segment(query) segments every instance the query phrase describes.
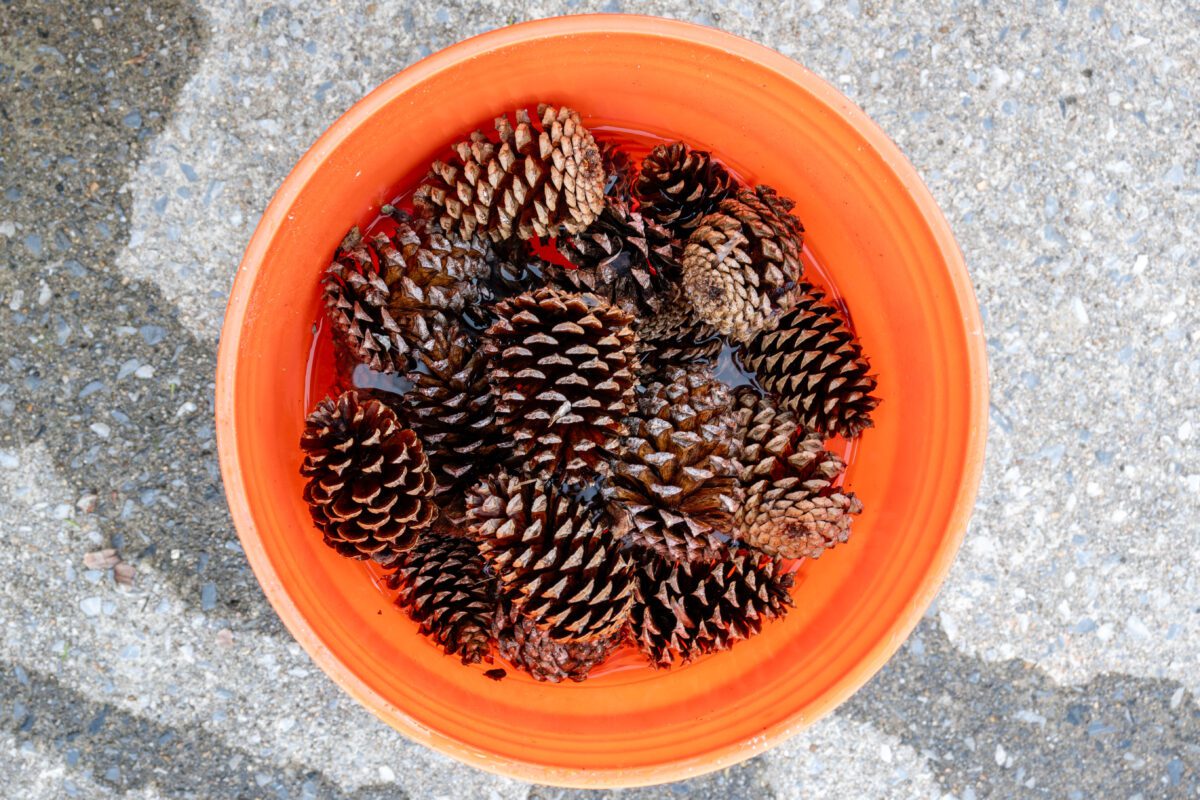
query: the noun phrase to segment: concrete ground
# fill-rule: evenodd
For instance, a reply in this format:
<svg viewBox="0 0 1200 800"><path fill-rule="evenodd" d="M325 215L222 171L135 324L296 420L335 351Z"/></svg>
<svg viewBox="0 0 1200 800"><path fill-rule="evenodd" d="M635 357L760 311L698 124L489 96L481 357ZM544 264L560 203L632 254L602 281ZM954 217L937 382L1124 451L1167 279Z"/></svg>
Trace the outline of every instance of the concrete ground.
<svg viewBox="0 0 1200 800"><path fill-rule="evenodd" d="M251 575L226 513L213 449L213 379L217 330L236 263L272 190L314 137L365 91L405 65L462 37L528 17L597 10L642 11L692 20L749 36L805 63L859 103L906 151L944 209L965 252L986 322L993 394L986 474L966 544L935 608L885 670L838 712L785 746L717 775L619 795L630 798L1148 798L1200 796L1200 275L1200 12L1193 3L989 3L776 2L516 3L511 0L434 4L224 0L92 3L3 0L0 4L0 716L0 794L16 798L576 798L588 793L529 786L479 773L405 741L333 687L284 631ZM84 555L114 547L113 559Z"/></svg>

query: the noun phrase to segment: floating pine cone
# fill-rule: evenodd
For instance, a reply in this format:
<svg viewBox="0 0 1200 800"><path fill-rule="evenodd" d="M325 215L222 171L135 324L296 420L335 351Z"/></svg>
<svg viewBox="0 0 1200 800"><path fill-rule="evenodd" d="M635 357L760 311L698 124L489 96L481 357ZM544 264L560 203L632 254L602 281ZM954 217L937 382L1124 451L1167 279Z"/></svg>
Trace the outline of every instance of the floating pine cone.
<svg viewBox="0 0 1200 800"><path fill-rule="evenodd" d="M578 482L608 473L606 457L616 448L625 430L620 421L632 408L637 361L630 315L591 295L575 295L548 287L498 303L494 309L499 319L489 330L483 347L492 360L491 381L497 419L514 444L512 460L533 475Z"/></svg>
<svg viewBox="0 0 1200 800"><path fill-rule="evenodd" d="M416 353L421 366L407 375L414 386L403 397L406 420L422 439L437 483L433 494L441 499L444 509L454 515L452 505L481 472L486 473L511 449L511 444L496 426L489 386L489 361L457 327L436 332L426 348Z"/></svg>
<svg viewBox="0 0 1200 800"><path fill-rule="evenodd" d="M855 336L842 321L838 311L824 300L824 293L802 282L795 308L778 320L772 329L761 333L749 342L741 354L742 362L754 373L762 386L779 397L781 405L796 412L799 423L827 435L854 437L873 424L871 414L879 402L874 395L877 380L869 372L870 366Z"/></svg>
<svg viewBox="0 0 1200 800"><path fill-rule="evenodd" d="M430 499L435 481L416 433L401 426L394 412L378 400L362 399L356 391L348 391L334 399L326 397L308 417L300 445L306 454L300 471L308 480L303 493L313 519L324 535L325 543L345 556L388 564L404 551L412 547L421 531L429 526L439 512Z"/></svg>
<svg viewBox="0 0 1200 800"><path fill-rule="evenodd" d="M468 539L448 537L423 537L414 548L403 554L388 581L391 588L399 591L397 602L419 626L420 633L429 636L450 655L460 655L463 665L490 660L491 639L497 600L496 580L486 573L486 566L476 544Z"/></svg>
<svg viewBox="0 0 1200 800"><path fill-rule="evenodd" d="M693 150L681 141L672 144L656 146L643 160L640 173L634 185L634 192L640 203L640 210L644 216L683 235L696 226L700 218L714 209L720 201L734 193L737 188L736 182L726 169L706 152Z"/></svg>
<svg viewBox="0 0 1200 800"><path fill-rule="evenodd" d="M583 641L609 636L624 624L632 598L633 565L601 513L577 497L569 496L540 480L521 481L502 472L472 488L467 497L469 530L501 581L501 587L526 616L535 621L554 641Z"/></svg>
<svg viewBox="0 0 1200 800"><path fill-rule="evenodd" d="M696 317L686 296L676 285L670 289L660 311L639 320L637 329L639 359L643 378L657 374L665 367L715 363L724 343L715 329Z"/></svg>
<svg viewBox="0 0 1200 800"><path fill-rule="evenodd" d="M784 573L778 559L751 550L739 550L726 559L714 562L671 562L649 553L639 559L635 597L629 627L631 638L656 668L668 667L677 658L686 663L703 654L727 649L738 641L759 633L765 620L784 616L792 603L789 591L793 581L792 575Z"/></svg>
<svg viewBox="0 0 1200 800"><path fill-rule="evenodd" d="M482 239L460 239L443 233L428 221L391 209L396 228L391 237L380 232L365 241L356 227L347 235L325 275L325 303L337 340L359 362L381 372L401 372L411 364L411 351L426 344L434 329L447 325L446 313L458 312L478 298L477 282L488 273L488 248Z"/></svg>
<svg viewBox="0 0 1200 800"><path fill-rule="evenodd" d="M802 267L800 259L803 231L800 221L789 213L792 201L779 197L770 187L760 186L755 190L740 190L736 196L722 201L715 213L705 216L690 236L683 257L683 286L699 316L725 335L744 341L771 323L794 305Z"/></svg>
<svg viewBox="0 0 1200 800"><path fill-rule="evenodd" d="M606 179L600 149L576 111L541 104L538 108L538 119L534 122L525 108L515 111L516 127L506 115L494 120L499 142L492 142L479 130L455 146L455 155L447 162L437 161L414 196L414 204L430 213L446 231L468 238L479 232L498 242L512 238L554 237L583 230L594 221L603 208Z"/></svg>
<svg viewBox="0 0 1200 800"><path fill-rule="evenodd" d="M610 202L597 220L584 231L558 240L558 249L577 269L552 268L552 278L558 286L576 292L592 292L637 317L650 316L661 309L667 288L678 276L681 245L668 231L625 205Z"/></svg>
<svg viewBox="0 0 1200 800"><path fill-rule="evenodd" d="M743 541L769 554L787 558L817 558L827 549L847 540L850 533L851 515L861 513L862 505L856 496L833 486L833 482L844 469L844 463L836 455L825 450L821 434L800 428L793 412L778 407L772 399L759 396L751 387L741 387L736 392L737 437L741 445L740 481L743 495L734 523Z"/></svg>
<svg viewBox="0 0 1200 800"><path fill-rule="evenodd" d="M591 670L609 657L622 641L621 630L609 635L589 640L563 643L555 641L509 601L503 599L495 613L492 631L501 657L532 675L537 680L555 683L568 679L578 682L585 680Z"/></svg>
<svg viewBox="0 0 1200 800"><path fill-rule="evenodd" d="M736 465L732 458L734 445L730 390L706 368L668 369L665 382L650 384L639 402L639 412L629 420L630 434L604 493L628 522L630 540L672 561L711 560L724 554L737 501Z"/></svg>

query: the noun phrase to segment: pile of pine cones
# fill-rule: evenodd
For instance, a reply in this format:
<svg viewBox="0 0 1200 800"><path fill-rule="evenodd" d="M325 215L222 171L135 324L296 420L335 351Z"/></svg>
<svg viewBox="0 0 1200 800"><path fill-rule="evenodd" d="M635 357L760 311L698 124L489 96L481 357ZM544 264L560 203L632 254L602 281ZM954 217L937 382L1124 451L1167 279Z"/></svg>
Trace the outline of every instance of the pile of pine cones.
<svg viewBox="0 0 1200 800"><path fill-rule="evenodd" d="M305 499L326 543L343 555L386 565L398 602L437 644L466 663L504 661L545 681L580 680L624 643L635 647L657 668L729 648L790 608L790 559L813 558L847 539L862 503L838 484L845 464L824 446L828 437L854 437L871 424L875 383L855 336L802 273L802 227L789 201L767 186L742 187L720 163L680 142L656 147L635 172L625 152L596 140L570 108L543 106L496 119L494 134L474 133L433 166L415 195L412 213L385 206L386 221L366 236L352 229L323 277L325 308L334 334L344 392L317 405L303 433ZM352 386L354 369L399 375L412 385L402 395ZM729 346L758 386L729 387L714 374L718 356Z"/></svg>

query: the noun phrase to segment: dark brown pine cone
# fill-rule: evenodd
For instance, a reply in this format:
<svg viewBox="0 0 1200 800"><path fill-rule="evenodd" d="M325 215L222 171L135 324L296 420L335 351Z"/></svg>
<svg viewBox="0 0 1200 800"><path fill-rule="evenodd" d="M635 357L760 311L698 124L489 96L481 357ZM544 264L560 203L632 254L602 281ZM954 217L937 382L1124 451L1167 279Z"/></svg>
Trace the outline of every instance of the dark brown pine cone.
<svg viewBox="0 0 1200 800"><path fill-rule="evenodd" d="M760 632L764 621L785 615L792 602L789 592L793 582L792 574L784 574L779 560L752 550L739 550L723 560L712 562L671 562L651 553L644 553L639 558L634 605L630 615L629 636L656 668L668 667L677 659L688 662L703 654L727 649L737 642Z"/></svg>
<svg viewBox="0 0 1200 800"><path fill-rule="evenodd" d="M629 206L633 195L634 169L626 152L611 142L602 141L598 143L601 153L602 162L607 179L605 189L605 196L613 201Z"/></svg>
<svg viewBox="0 0 1200 800"><path fill-rule="evenodd" d="M577 292L591 292L639 318L652 315L662 309L666 290L678 277L682 244L665 229L623 204L610 202L597 220L582 233L558 238L558 249L577 269L553 267L550 274L553 282L562 288Z"/></svg>
<svg viewBox="0 0 1200 800"><path fill-rule="evenodd" d="M500 656L516 667L530 673L536 680L554 683L567 679L578 682L585 680L591 670L609 657L622 644L623 636L621 630L609 635L583 641L557 642L507 600L502 600L494 615L492 634L496 641Z"/></svg>
<svg viewBox="0 0 1200 800"><path fill-rule="evenodd" d="M457 327L449 327L434 334L427 347L417 352L419 367L407 375L414 387L402 397L405 419L421 438L437 482L434 493L451 517L460 518L454 506L460 505L465 488L476 481L479 474L486 474L511 451L511 442L497 427L489 385L489 362L484 353Z"/></svg>
<svg viewBox="0 0 1200 800"><path fill-rule="evenodd" d="M715 364L724 344L714 328L696 317L688 299L678 286L670 287L660 310L639 320L637 324L639 358L643 379L657 374L665 367L698 364Z"/></svg>
<svg viewBox="0 0 1200 800"><path fill-rule="evenodd" d="M827 435L856 436L873 424L871 414L880 401L874 396L876 379L856 337L843 322L837 309L824 301L824 293L806 283L801 283L795 308L777 321L773 327L753 338L745 347L740 357L765 389L778 395L781 405L796 412L800 424Z"/></svg>
<svg viewBox="0 0 1200 800"><path fill-rule="evenodd" d="M743 341L765 328L794 305L802 267L800 256L804 231L798 219L789 213L793 201L779 197L771 187L760 186L753 190L739 190L735 196L722 201L715 212L702 218L690 237L683 255L683 286L699 317L727 336Z"/></svg>
<svg viewBox="0 0 1200 800"><path fill-rule="evenodd" d="M483 348L492 360L491 387L498 422L514 444L511 462L533 476L560 478L574 484L608 474L607 456L616 449L625 430L621 420L633 407L637 365L635 338L630 315L591 295L575 295L548 287L499 302L494 309L499 319L489 330Z"/></svg>
<svg viewBox="0 0 1200 800"><path fill-rule="evenodd" d="M324 297L336 341L359 363L364 363L379 372L400 372L412 365L412 350L426 345L435 329L448 324L448 315L479 299L478 284L488 273L488 246L482 238L462 239L446 235L428 221L386 207L397 224L391 237L380 232L365 240L355 227L347 236L326 273Z"/></svg>
<svg viewBox="0 0 1200 800"><path fill-rule="evenodd" d="M467 497L469 532L499 577L503 592L556 642L590 640L610 635L624 624L632 598L633 566L602 512L575 496L568 495L540 480L521 480L501 472L473 487Z"/></svg>
<svg viewBox="0 0 1200 800"><path fill-rule="evenodd" d="M700 218L714 209L720 201L733 194L737 189L736 182L726 169L707 152L693 150L681 141L670 144L656 146L643 160L640 173L634 185L634 193L640 203L639 209L644 216L682 235L696 226Z"/></svg>
<svg viewBox="0 0 1200 800"><path fill-rule="evenodd" d="M618 514L624 514L630 542L650 549L671 561L711 560L725 553L737 500L737 465L731 458L734 454L734 427L729 389L706 368L668 368L665 382L650 383L639 401L639 412L629 419L630 434L603 494Z"/></svg>
<svg viewBox="0 0 1200 800"><path fill-rule="evenodd" d="M737 428L736 437L740 443L740 482L743 498L733 523L741 540L769 554L787 558L818 558L824 550L848 540L853 515L861 513L862 504L854 494L844 492L832 484L846 467L839 457L825 450L821 434L800 427L793 413L777 406L772 398L759 396L752 387L740 387L735 393Z"/></svg>
<svg viewBox="0 0 1200 800"><path fill-rule="evenodd" d="M516 127L505 114L494 121L499 140L496 144L479 131L454 147L455 155L447 162L437 161L414 196L414 204L430 213L446 231L468 238L478 232L498 242L512 238L554 237L583 230L594 221L603 208L606 179L599 147L574 110L541 104L535 121L524 108L515 112Z"/></svg>
<svg viewBox="0 0 1200 800"><path fill-rule="evenodd" d="M431 637L449 655L459 655L463 664L491 661L491 640L497 600L496 579L487 574L485 562L474 542L464 538L427 536L400 557L395 572L388 576L388 585L399 592L396 603L419 625L419 633Z"/></svg>
<svg viewBox="0 0 1200 800"><path fill-rule="evenodd" d="M378 400L361 399L357 392L349 390L335 399L325 398L308 417L300 443L305 455L300 473L308 479L303 493L316 526L323 532L325 543L344 556L387 564L413 546L421 532L435 520L438 510L430 498L435 482L417 434L401 426L394 412Z"/></svg>

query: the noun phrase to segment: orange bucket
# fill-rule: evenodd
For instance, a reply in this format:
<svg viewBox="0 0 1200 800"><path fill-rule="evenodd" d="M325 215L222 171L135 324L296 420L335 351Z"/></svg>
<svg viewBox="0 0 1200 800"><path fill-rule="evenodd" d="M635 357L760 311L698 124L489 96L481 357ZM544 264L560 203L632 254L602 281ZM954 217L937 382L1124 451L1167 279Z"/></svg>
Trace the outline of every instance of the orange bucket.
<svg viewBox="0 0 1200 800"><path fill-rule="evenodd" d="M723 768L767 749L828 713L867 681L898 648L931 601L950 566L968 521L983 459L987 402L985 353L978 310L959 250L928 190L895 145L855 105L813 74L772 50L715 30L661 19L605 14L551 19L505 28L459 43L404 70L355 105L325 133L289 174L261 219L237 274L221 337L217 382L217 425L221 464L229 505L247 556L270 602L316 663L369 709L410 738L483 769L541 783L593 787L650 784ZM679 669L611 671L580 684L540 684L518 674L496 684L435 649L373 583L363 564L340 558L321 543L301 499L299 440L305 408L306 369L318 307L318 276L349 226L367 224L399 188L411 186L454 139L502 112L542 100L571 105L596 124L676 136L716 153L749 180L770 183L795 200L814 255L841 292L879 378L876 427L865 433L846 481L867 505L850 542L800 569L794 612L736 648Z"/></svg>

